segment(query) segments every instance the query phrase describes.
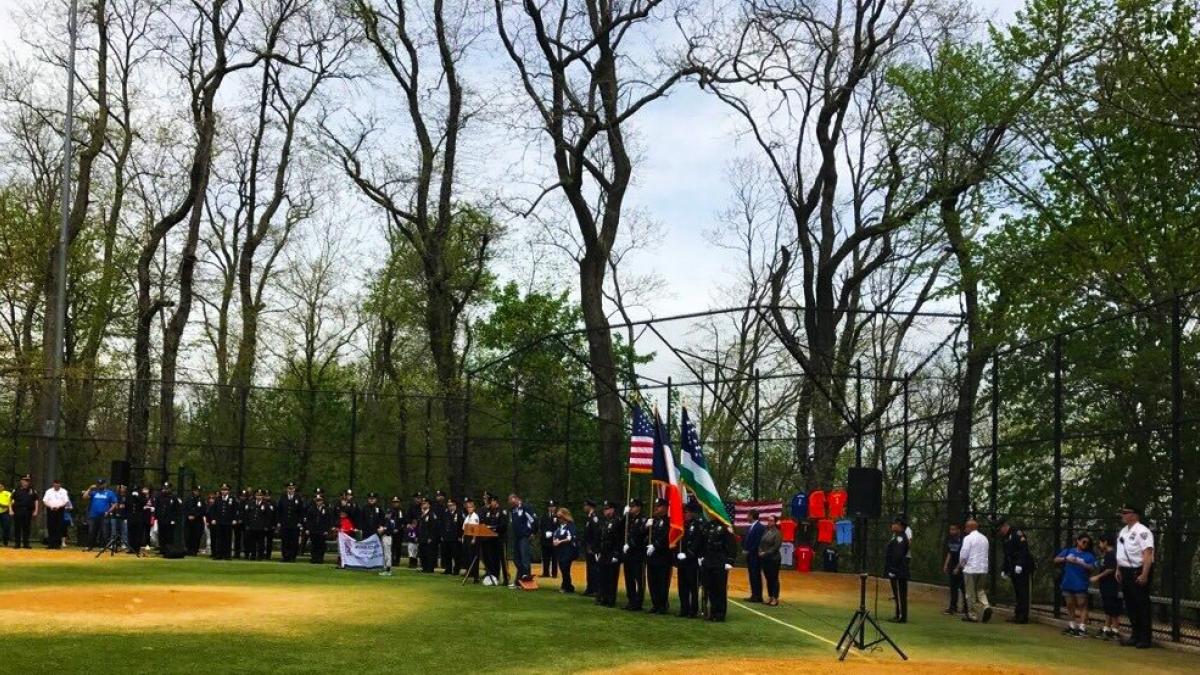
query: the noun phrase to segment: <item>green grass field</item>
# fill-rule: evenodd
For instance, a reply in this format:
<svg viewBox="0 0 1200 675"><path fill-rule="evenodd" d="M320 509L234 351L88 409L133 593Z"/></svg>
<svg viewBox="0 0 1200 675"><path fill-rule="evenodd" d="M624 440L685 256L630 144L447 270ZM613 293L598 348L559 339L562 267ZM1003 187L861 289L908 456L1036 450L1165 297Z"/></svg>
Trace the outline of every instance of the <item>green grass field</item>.
<svg viewBox="0 0 1200 675"><path fill-rule="evenodd" d="M537 593L459 584L450 578L397 570L394 578L297 564L118 558L95 561L83 552L4 551L0 553L0 606L4 606L3 644L8 663L53 664L58 673L122 667L139 672L331 672L350 667L356 673L656 671L659 660L686 661L687 672L827 672L837 666L833 646L857 601L853 576L788 574L780 608L730 606L728 623L718 624L598 608L589 599L553 593L550 579ZM1048 626L971 625L939 615L941 598L914 592L911 624L888 627L913 660L901 668L891 651L879 650L849 659L845 672L914 671L952 661L962 665L953 672L1083 672L1087 671L1198 672L1200 657L1160 649L1138 652L1093 640L1068 639ZM887 615L887 589L879 590L880 615ZM740 575L731 589L732 598L744 596Z"/></svg>

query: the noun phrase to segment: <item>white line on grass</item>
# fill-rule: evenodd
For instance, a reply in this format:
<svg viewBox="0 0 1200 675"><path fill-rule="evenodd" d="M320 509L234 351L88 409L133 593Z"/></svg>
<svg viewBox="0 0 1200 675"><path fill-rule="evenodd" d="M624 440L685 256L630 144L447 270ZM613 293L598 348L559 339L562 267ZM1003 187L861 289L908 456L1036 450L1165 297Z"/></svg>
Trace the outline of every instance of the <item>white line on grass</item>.
<svg viewBox="0 0 1200 675"><path fill-rule="evenodd" d="M826 644L832 647L836 647L837 643L824 637L759 611L737 601L729 600L729 603L739 607L756 615L786 627L817 640ZM867 656L856 652L851 652L856 656L865 659L869 662L874 662L874 660Z"/></svg>

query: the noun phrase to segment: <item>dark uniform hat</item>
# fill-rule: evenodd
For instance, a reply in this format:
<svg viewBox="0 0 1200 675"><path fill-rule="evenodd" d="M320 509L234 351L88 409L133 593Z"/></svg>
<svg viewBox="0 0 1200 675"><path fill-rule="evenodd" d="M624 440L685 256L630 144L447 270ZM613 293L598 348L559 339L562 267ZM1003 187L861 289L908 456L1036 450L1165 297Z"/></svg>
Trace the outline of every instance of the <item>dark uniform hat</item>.
<svg viewBox="0 0 1200 675"><path fill-rule="evenodd" d="M1118 514L1122 514L1126 512L1130 512L1135 513L1141 516L1144 514L1144 510L1141 504L1129 501L1125 501L1118 510Z"/></svg>
<svg viewBox="0 0 1200 675"><path fill-rule="evenodd" d="M397 496L393 496L390 501L393 504L398 504L402 503L401 497Z"/></svg>
<svg viewBox="0 0 1200 675"><path fill-rule="evenodd" d="M353 496L353 492L352 488L347 488L344 492L345 495L351 497Z"/></svg>
<svg viewBox="0 0 1200 675"><path fill-rule="evenodd" d="M166 482L162 483L161 489L171 489L171 485L169 482Z"/></svg>
<svg viewBox="0 0 1200 675"><path fill-rule="evenodd" d="M95 482L97 483L95 484L101 485L106 484L106 480L103 478L97 478Z"/></svg>
<svg viewBox="0 0 1200 675"><path fill-rule="evenodd" d="M907 522L905 517L903 514L899 514L894 517L892 522L900 525L907 528Z"/></svg>
<svg viewBox="0 0 1200 675"><path fill-rule="evenodd" d="M700 503L697 501L689 501L685 506L685 510L692 513L701 513L702 509Z"/></svg>
<svg viewBox="0 0 1200 675"><path fill-rule="evenodd" d="M293 488L297 487L297 484L293 481L289 481L285 486L285 488Z"/></svg>
<svg viewBox="0 0 1200 675"><path fill-rule="evenodd" d="M314 491L315 496L320 496L324 494L323 488L319 487L316 487Z"/></svg>
<svg viewBox="0 0 1200 675"><path fill-rule="evenodd" d="M314 501L321 501L321 502L325 501L325 499L323 493L319 491L317 491L314 497Z"/></svg>
<svg viewBox="0 0 1200 675"><path fill-rule="evenodd" d="M615 509L616 505L613 501L605 499L602 508L607 509Z"/></svg>
<svg viewBox="0 0 1200 675"><path fill-rule="evenodd" d="M377 499L378 497L378 493L373 491L368 494L368 499Z"/></svg>
<svg viewBox="0 0 1200 675"><path fill-rule="evenodd" d="M557 502L553 499L548 501L548 508L553 508L557 507Z"/></svg>
<svg viewBox="0 0 1200 675"><path fill-rule="evenodd" d="M656 506L669 506L669 501L664 498L660 497L655 499L654 504Z"/></svg>
<svg viewBox="0 0 1200 675"><path fill-rule="evenodd" d="M199 484L196 484L191 487L192 492L198 492L203 490Z"/></svg>
<svg viewBox="0 0 1200 675"><path fill-rule="evenodd" d="M597 506L596 502L592 499L585 499L584 502L584 506L596 507Z"/></svg>
<svg viewBox="0 0 1200 675"><path fill-rule="evenodd" d="M32 479L31 474L26 473L19 478L19 480L28 481L32 481Z"/></svg>
<svg viewBox="0 0 1200 675"><path fill-rule="evenodd" d="M436 490L434 496L437 497L444 497L446 496L443 490L438 489L440 490Z"/></svg>
<svg viewBox="0 0 1200 675"><path fill-rule="evenodd" d="M257 489L255 492L255 496L265 496L265 492L261 489Z"/></svg>
<svg viewBox="0 0 1200 675"><path fill-rule="evenodd" d="M629 501L629 507L640 507L644 506L641 500L637 498L634 498Z"/></svg>
<svg viewBox="0 0 1200 675"><path fill-rule="evenodd" d="M229 484L227 483L222 483L219 488L221 490L229 490L230 488Z"/></svg>

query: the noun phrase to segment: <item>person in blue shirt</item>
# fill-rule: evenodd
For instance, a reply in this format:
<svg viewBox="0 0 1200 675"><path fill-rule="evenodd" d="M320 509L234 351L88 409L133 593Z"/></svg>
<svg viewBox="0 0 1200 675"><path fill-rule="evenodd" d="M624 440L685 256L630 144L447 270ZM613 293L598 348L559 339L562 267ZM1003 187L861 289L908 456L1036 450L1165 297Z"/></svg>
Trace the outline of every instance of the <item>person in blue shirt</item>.
<svg viewBox="0 0 1200 675"><path fill-rule="evenodd" d="M535 533L535 526L537 522L537 516L525 506L520 496L514 493L509 495L510 511L510 524L513 536L514 563L517 569L517 578L509 588L518 588L517 580L527 581L532 579L532 539Z"/></svg>
<svg viewBox="0 0 1200 675"><path fill-rule="evenodd" d="M107 542L102 539L105 531L105 519L110 510L117 500L114 492L107 488L106 479L100 478L86 489L83 496L88 502L88 523L89 537L87 550L91 550L97 546L104 546Z"/></svg>
<svg viewBox="0 0 1200 675"><path fill-rule="evenodd" d="M1060 585L1067 606L1069 621L1068 627L1063 630L1064 634L1079 637L1087 637L1086 627L1088 620L1088 592L1091 575L1096 566L1096 558L1092 552L1092 541L1090 535L1081 532L1076 538L1074 548L1063 549L1054 559L1055 564L1062 567L1062 577Z"/></svg>
<svg viewBox="0 0 1200 675"><path fill-rule="evenodd" d="M765 528L760 519L760 513L756 510L750 510L749 516L752 523L742 543L742 548L746 552L750 591L750 596L745 598L745 602L758 603L763 603L762 590L762 575L761 560L759 554L759 547Z"/></svg>

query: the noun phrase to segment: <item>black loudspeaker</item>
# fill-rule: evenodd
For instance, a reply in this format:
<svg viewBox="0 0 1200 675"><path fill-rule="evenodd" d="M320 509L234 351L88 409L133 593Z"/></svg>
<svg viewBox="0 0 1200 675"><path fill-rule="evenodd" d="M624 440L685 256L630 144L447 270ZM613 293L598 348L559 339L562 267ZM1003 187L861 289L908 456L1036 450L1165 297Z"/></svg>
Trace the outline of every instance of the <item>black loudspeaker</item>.
<svg viewBox="0 0 1200 675"><path fill-rule="evenodd" d="M183 559L186 555L186 550L184 546L178 544L171 543L163 545L160 549L163 558L172 559Z"/></svg>
<svg viewBox="0 0 1200 675"><path fill-rule="evenodd" d="M882 515L882 471L872 468L850 468L848 476L847 503L848 514L853 517L879 519Z"/></svg>
<svg viewBox="0 0 1200 675"><path fill-rule="evenodd" d="M130 486L131 467L129 461L119 460L112 460L109 481L111 485L123 485Z"/></svg>

